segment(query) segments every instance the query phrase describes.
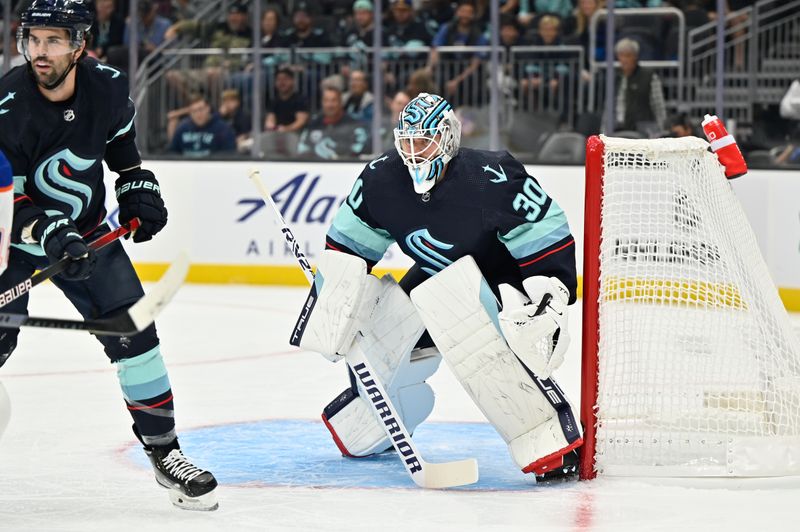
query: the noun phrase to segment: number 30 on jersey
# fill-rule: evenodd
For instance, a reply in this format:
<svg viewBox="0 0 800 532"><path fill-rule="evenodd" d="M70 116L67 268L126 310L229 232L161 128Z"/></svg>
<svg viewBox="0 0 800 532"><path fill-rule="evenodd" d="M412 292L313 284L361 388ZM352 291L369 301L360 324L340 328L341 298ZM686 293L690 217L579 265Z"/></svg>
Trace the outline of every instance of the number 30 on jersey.
<svg viewBox="0 0 800 532"><path fill-rule="evenodd" d="M547 202L548 197L535 180L529 177L525 181L523 185L523 192L517 193L513 201L514 209L524 216L527 221L534 222L540 217L542 209Z"/></svg>

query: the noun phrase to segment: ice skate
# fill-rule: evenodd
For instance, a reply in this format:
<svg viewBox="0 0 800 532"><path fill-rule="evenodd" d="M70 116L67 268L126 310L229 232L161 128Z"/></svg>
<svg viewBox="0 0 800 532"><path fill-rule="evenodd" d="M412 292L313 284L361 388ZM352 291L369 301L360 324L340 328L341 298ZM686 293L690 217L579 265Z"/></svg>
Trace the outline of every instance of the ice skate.
<svg viewBox="0 0 800 532"><path fill-rule="evenodd" d="M172 445L162 446L145 446L145 452L152 463L155 474L156 480L161 486L168 489L170 499L174 505L182 509L202 511L212 511L218 508L216 493L217 482L213 474L197 467L186 458L175 441Z"/></svg>

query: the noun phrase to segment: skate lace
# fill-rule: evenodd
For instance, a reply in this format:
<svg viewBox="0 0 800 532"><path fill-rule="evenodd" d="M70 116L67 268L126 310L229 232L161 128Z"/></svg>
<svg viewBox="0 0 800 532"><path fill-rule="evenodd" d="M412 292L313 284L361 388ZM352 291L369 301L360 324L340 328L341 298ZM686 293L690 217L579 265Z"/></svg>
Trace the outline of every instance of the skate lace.
<svg viewBox="0 0 800 532"><path fill-rule="evenodd" d="M189 482L204 472L192 464L182 453L181 449L174 449L164 458L163 463L164 468L172 475L180 480Z"/></svg>

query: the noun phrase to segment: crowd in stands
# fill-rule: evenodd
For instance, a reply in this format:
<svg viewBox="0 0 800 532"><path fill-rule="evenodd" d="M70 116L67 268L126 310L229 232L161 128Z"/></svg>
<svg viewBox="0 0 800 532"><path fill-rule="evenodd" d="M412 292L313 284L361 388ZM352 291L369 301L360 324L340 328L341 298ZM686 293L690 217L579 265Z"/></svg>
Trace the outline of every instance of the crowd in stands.
<svg viewBox="0 0 800 532"><path fill-rule="evenodd" d="M468 126L473 111L475 128L465 127L465 133L485 127L480 109L489 105L490 0L261 0L260 45L266 50L255 65L252 53L210 53L186 67L174 67L162 73L170 98L170 108L164 112L166 135L161 150L199 157L222 153L250 153L253 148L253 125L258 124L264 154L325 159L368 157L372 152L372 119L379 106L382 119L380 135L383 150L391 147L393 122L403 104L421 92L439 92L463 112ZM503 50L500 89L515 111L534 113L547 109L555 124L554 130L577 130L586 135L598 132L605 116L600 112L591 120L575 111L583 97L575 88L591 79L589 60L605 60L605 25L598 25L595 43L590 43L590 17L605 5L605 0L501 0L499 41ZM641 60L675 60L677 23L665 17L652 19L648 26L619 24L613 52L620 65L616 86L614 117L615 130L643 137L696 134L698 119L666 103L664 83L656 71L640 66ZM221 3L198 0L137 0L138 57L156 53L163 44L229 50L253 47L253 0L228 0L220 18L208 6ZM128 70L130 36L129 0L94 0L97 15L90 54L112 65ZM716 0L615 0L616 8L676 7L683 12L687 31L716 19ZM370 53L377 23L380 23L386 61L381 74L383 99L376 102ZM791 138L780 154L784 161L800 160L799 139ZM252 121L254 74L261 76L260 116ZM561 51L565 46L582 49L582 63L573 69ZM439 50L444 46L479 47L445 55ZM752 2L725 0L729 10L741 9ZM403 70L392 69L388 63L399 58L409 67ZM12 1L16 14L27 7L29 0ZM327 53L319 48L342 47L354 52ZM382 20L375 20L375 1L381 2ZM25 63L12 49L12 66ZM524 46L539 47L526 52Z"/></svg>

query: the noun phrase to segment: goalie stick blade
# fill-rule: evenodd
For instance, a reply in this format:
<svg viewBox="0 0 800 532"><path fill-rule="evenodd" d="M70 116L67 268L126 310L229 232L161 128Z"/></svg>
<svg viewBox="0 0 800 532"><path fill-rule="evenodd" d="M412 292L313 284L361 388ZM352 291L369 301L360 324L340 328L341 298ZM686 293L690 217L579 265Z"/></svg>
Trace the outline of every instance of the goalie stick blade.
<svg viewBox="0 0 800 532"><path fill-rule="evenodd" d="M461 460L444 463L423 463L424 478L420 479L415 479L415 483L420 487L432 489L440 489L460 486L472 484L477 482L479 478L479 474L478 463L474 458Z"/></svg>
<svg viewBox="0 0 800 532"><path fill-rule="evenodd" d="M108 318L93 320L79 320L31 317L22 314L6 313L0 313L0 328L9 328L30 327L88 331L96 335L124 336L136 334L151 324L179 289L188 272L189 262L188 255L182 251L156 285L136 303L126 311Z"/></svg>

